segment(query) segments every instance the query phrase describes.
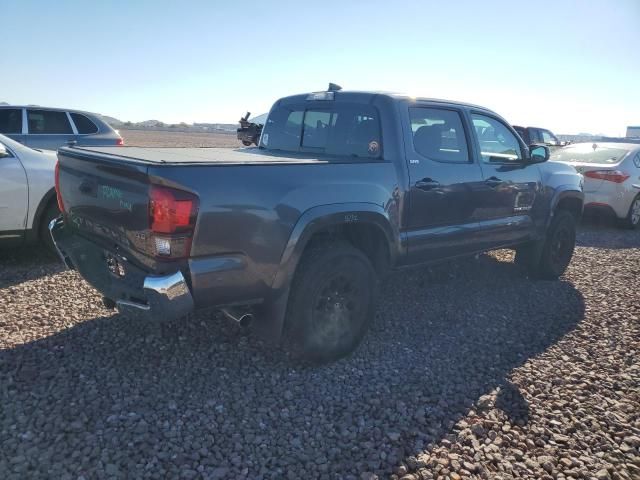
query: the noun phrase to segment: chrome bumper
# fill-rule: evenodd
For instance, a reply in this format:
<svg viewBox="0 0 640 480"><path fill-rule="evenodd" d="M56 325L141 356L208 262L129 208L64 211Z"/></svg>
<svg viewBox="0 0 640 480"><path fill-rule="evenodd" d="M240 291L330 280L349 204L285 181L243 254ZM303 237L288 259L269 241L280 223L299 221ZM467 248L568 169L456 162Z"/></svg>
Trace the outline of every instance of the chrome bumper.
<svg viewBox="0 0 640 480"><path fill-rule="evenodd" d="M184 316L193 311L194 307L193 299L187 284L181 272L178 271L170 275L164 276L145 276L143 288L148 303L141 303L124 300L116 300L116 304L120 310L127 311L135 311L143 313L151 318L166 320L176 319Z"/></svg>

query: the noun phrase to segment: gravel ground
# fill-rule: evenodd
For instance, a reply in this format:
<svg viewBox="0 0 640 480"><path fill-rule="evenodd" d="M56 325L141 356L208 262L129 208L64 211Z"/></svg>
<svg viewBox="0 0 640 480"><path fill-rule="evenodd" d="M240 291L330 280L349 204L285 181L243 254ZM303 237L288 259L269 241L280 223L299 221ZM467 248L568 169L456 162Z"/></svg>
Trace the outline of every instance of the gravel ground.
<svg viewBox="0 0 640 480"><path fill-rule="evenodd" d="M0 253L0 478L206 478L403 478L640 479L640 234L591 224L580 231L577 251L567 275L559 282L531 282L512 265L510 252L499 252L434 270L418 270L395 275L385 281L374 325L360 349L348 359L321 368L296 365L283 349L265 346L240 327L209 313L163 327L100 308L99 296L74 273L30 249Z"/></svg>

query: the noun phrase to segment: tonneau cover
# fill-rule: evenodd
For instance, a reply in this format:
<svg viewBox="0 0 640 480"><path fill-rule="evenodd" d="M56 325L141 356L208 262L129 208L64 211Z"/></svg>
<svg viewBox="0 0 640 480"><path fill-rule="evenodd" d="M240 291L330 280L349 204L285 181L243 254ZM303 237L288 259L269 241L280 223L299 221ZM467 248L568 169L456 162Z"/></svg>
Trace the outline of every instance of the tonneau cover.
<svg viewBox="0 0 640 480"><path fill-rule="evenodd" d="M82 156L86 155L99 156L103 155L107 158L129 160L146 163L161 164L201 164L211 163L227 165L309 163L321 163L336 162L337 158L323 158L314 154L270 151L256 147L232 149L228 148L216 148L152 147L119 146L115 147L65 147L60 149L61 153L74 156Z"/></svg>

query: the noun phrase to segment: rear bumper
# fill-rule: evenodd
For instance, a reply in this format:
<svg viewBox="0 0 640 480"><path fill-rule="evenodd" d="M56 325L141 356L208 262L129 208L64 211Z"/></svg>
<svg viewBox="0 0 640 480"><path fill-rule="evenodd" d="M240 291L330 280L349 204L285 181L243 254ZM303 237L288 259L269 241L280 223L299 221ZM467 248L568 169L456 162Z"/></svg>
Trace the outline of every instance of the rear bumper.
<svg viewBox="0 0 640 480"><path fill-rule="evenodd" d="M50 222L49 229L59 255L68 268L75 269L95 288L106 297L114 301L121 310L138 312L153 319L170 320L180 318L194 310L194 302L191 292L182 272L178 271L163 276L151 275L133 264L124 256L114 252L106 252L103 248L84 238L70 233L65 227L61 217ZM116 269L109 269L107 255L119 264Z"/></svg>
<svg viewBox="0 0 640 480"><path fill-rule="evenodd" d="M619 218L626 218L633 196L629 196L629 198L622 192L585 192L585 210L592 211L612 212Z"/></svg>

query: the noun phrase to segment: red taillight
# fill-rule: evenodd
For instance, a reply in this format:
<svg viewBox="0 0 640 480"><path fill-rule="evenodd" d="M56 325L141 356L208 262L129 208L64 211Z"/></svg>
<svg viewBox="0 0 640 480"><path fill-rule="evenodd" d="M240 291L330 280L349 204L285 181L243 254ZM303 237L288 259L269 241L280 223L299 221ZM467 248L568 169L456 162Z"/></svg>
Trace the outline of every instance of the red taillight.
<svg viewBox="0 0 640 480"><path fill-rule="evenodd" d="M584 172L584 176L589 178L610 181L616 183L622 183L628 179L631 176L625 172L618 170L595 170L591 171Z"/></svg>
<svg viewBox="0 0 640 480"><path fill-rule="evenodd" d="M192 230L195 225L195 221L198 207L198 200L196 196L190 193L165 187L151 186L150 191L150 210L151 230L156 233L171 233L182 232Z"/></svg>
<svg viewBox="0 0 640 480"><path fill-rule="evenodd" d="M124 141L123 138L118 138L116 141L116 146L122 146L124 145Z"/></svg>
<svg viewBox="0 0 640 480"><path fill-rule="evenodd" d="M60 212L64 212L64 205L60 189L59 176L60 175L59 168L59 161L56 162L55 171L55 187L58 207L60 211Z"/></svg>
<svg viewBox="0 0 640 480"><path fill-rule="evenodd" d="M191 236L195 227L198 209L198 196L181 190L151 185L149 194L150 198L149 207L150 227L153 234L152 248L155 256L163 258L183 258L189 255L191 243Z"/></svg>

